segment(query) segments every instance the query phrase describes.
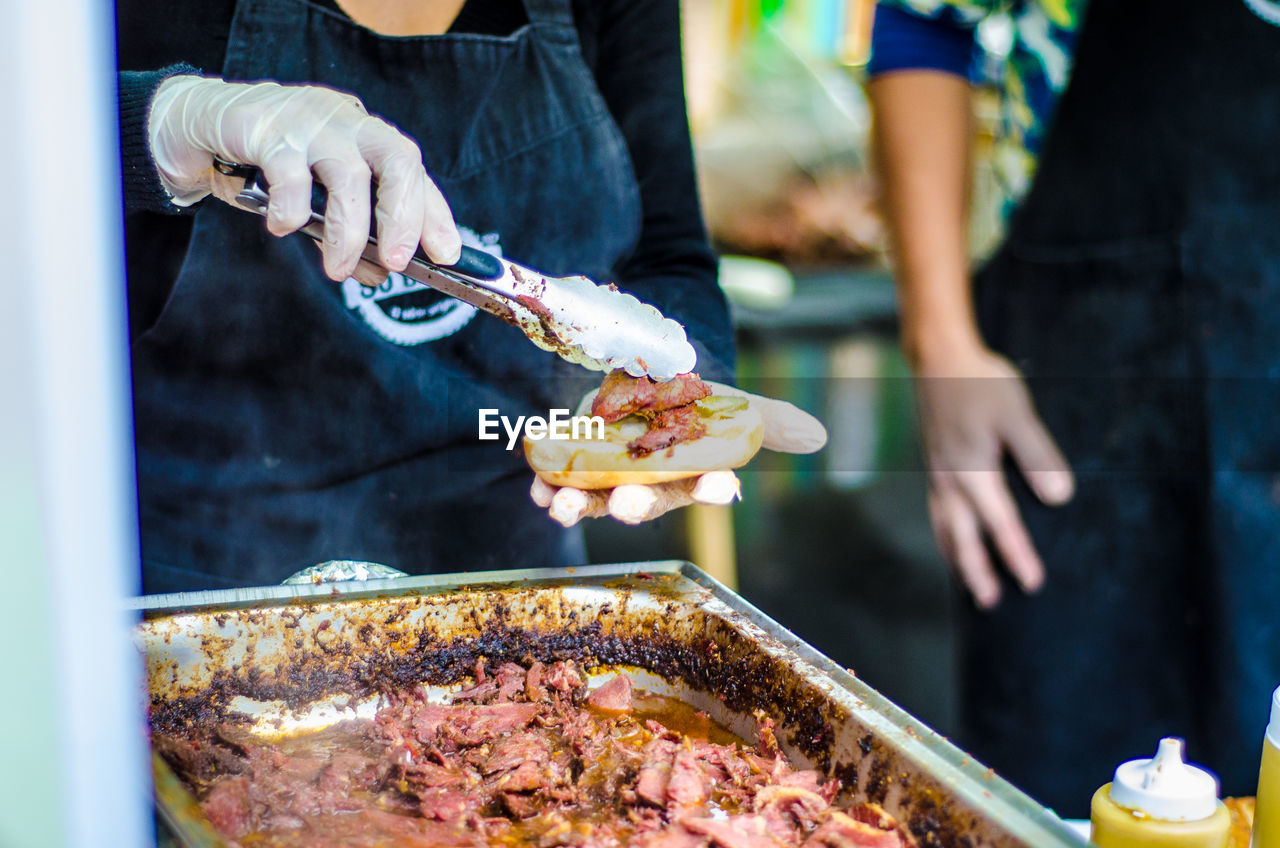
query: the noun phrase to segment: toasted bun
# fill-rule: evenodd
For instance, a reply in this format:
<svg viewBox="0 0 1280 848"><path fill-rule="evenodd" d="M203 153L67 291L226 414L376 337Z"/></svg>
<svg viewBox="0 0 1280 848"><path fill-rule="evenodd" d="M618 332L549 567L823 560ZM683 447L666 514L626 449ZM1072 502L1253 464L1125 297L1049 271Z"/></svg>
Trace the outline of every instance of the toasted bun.
<svg viewBox="0 0 1280 848"><path fill-rule="evenodd" d="M646 423L632 416L604 427L604 438L524 440L524 451L530 465L538 476L553 486L568 486L581 489L604 489L626 484L653 484L697 476L713 470L738 468L746 464L761 448L764 427L761 414L748 403L745 408L704 418L707 433L699 438L635 459L629 453L626 444L646 432Z"/></svg>

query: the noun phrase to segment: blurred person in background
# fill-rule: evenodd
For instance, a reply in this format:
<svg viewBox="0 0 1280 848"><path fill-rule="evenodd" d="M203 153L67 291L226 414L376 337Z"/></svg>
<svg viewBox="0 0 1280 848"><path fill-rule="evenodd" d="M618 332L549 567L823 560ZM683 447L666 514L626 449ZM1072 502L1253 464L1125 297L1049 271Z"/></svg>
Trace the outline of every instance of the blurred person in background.
<svg viewBox="0 0 1280 848"><path fill-rule="evenodd" d="M511 416L572 407L601 377L534 348L518 330L398 275L419 244L438 263L456 262L462 241L557 275L576 273L619 284L686 325L703 378L729 381L734 369L732 331L698 206L684 99L677 0L431 0L181 0L164 8L123 0L118 5L121 129L124 160L129 296L144 582L147 592L269 584L322 559L378 561L412 573L574 564L583 560L581 535L555 524L529 496L530 474L520 454L477 441L477 409L494 407ZM272 188L267 221L210 198L213 157L261 167ZM307 221L313 178L329 190L323 250L295 231ZM371 180L377 184L376 213L380 268L358 261L368 235ZM780 403L767 407L784 418L795 409Z"/></svg>
<svg viewBox="0 0 1280 848"><path fill-rule="evenodd" d="M1091 793L1121 761L1143 756L1162 735L1184 736L1191 757L1217 771L1226 794L1252 794L1270 690L1280 682L1280 431L1275 424L1280 408L1280 195L1280 4L1254 0L1056 0L882 0L878 6L870 71L880 167L894 241L904 351L915 374L930 487L928 505L936 540L977 603L964 614L960 743L1032 795L1066 815L1086 816ZM1004 109L993 161L1008 196L1008 235L972 279L966 240L974 122L969 99L977 24L1001 10L1011 15L1015 35L1003 82Z"/></svg>

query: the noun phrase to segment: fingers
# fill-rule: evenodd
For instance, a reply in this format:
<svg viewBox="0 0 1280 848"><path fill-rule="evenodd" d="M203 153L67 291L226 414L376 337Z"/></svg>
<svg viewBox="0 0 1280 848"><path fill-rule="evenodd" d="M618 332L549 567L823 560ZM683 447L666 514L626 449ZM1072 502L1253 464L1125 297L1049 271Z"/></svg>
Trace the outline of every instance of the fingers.
<svg viewBox="0 0 1280 848"><path fill-rule="evenodd" d="M1019 514L1001 471L979 471L965 474L967 496L976 509L983 529L991 540L1009 572L1015 577L1025 592L1036 592L1044 582L1044 568Z"/></svg>
<svg viewBox="0 0 1280 848"><path fill-rule="evenodd" d="M986 547L988 543L1024 592L1039 591L1045 580L1045 569L1009 488L1001 465L1005 451L1012 455L1040 500L1054 506L1071 498L1073 483L1070 469L1035 411L1027 388L1016 368L1004 359L984 350L967 362L945 364L944 372L962 374L963 378L924 378L916 380L923 440L931 473L930 513L941 546L981 606L991 606L999 598L999 585Z"/></svg>
<svg viewBox="0 0 1280 848"><path fill-rule="evenodd" d="M360 145L378 182L377 202L375 207L379 260L384 266L393 270L403 270L416 251L421 235L426 209L425 173L420 150L416 144L387 125L368 131L385 137L380 143L365 142Z"/></svg>
<svg viewBox="0 0 1280 848"><path fill-rule="evenodd" d="M655 486L641 485L623 485L614 488L609 498L609 512L617 521L634 525L649 519L659 500L658 493Z"/></svg>
<svg viewBox="0 0 1280 848"><path fill-rule="evenodd" d="M530 495L535 504L539 507L544 509L550 507L557 488L553 487L540 477L535 475L533 483L531 487Z"/></svg>
<svg viewBox="0 0 1280 848"><path fill-rule="evenodd" d="M651 485L626 485L615 488L609 500L609 512L617 520L630 524L637 524L654 519L670 511L696 502L709 505L726 505L741 497L741 483L732 470L719 470L696 477Z"/></svg>
<svg viewBox="0 0 1280 848"><path fill-rule="evenodd" d="M991 608L1000 599L1000 583L987 550L987 538L994 546L1005 566L1025 592L1034 593L1042 587L1045 577L1044 567L1005 482L1002 471L967 471L948 476L932 488L929 497L929 513L935 536L943 553L956 569L980 607Z"/></svg>
<svg viewBox="0 0 1280 848"><path fill-rule="evenodd" d="M568 487L554 488L538 481L533 484L531 495L535 503L549 509L549 516L567 528L584 519L608 515L625 524L636 525L653 519L673 509L693 503L694 480L654 485L622 485L610 490L581 490Z"/></svg>
<svg viewBox="0 0 1280 848"><path fill-rule="evenodd" d="M1047 505L1058 506L1070 500L1074 493L1074 479L1071 469L1049 432L1032 410L1028 409L1028 420L1007 428L1003 435L1009 450L1023 475L1039 499Z"/></svg>
<svg viewBox="0 0 1280 848"><path fill-rule="evenodd" d="M957 490L930 492L929 509L936 536L942 549L979 607L988 610L997 604L1001 595L999 579L987 553L979 527L977 515L965 497Z"/></svg>
<svg viewBox="0 0 1280 848"><path fill-rule="evenodd" d="M283 148L264 160L261 167L264 176L270 186L267 219L267 227L273 236L283 236L298 230L310 220L311 211L312 175L304 152L290 148Z"/></svg>
<svg viewBox="0 0 1280 848"><path fill-rule="evenodd" d="M461 240L449 206L440 190L427 175L418 146L392 126L376 118L371 118L361 127L356 139L361 153L368 162L379 183L377 213L380 259L385 266L402 270L420 244L431 259L442 264L454 264L460 256Z"/></svg>
<svg viewBox="0 0 1280 848"><path fill-rule="evenodd" d="M585 518L597 517L608 512L608 502L607 493L581 490L568 487L561 487L556 490L550 502L549 516L565 527L570 527Z"/></svg>
<svg viewBox="0 0 1280 848"><path fill-rule="evenodd" d="M763 446L771 450L795 454L807 454L817 452L827 443L827 431L818 419L791 403L777 399L750 394L750 403L759 409L764 420L764 433Z"/></svg>
<svg viewBox="0 0 1280 848"><path fill-rule="evenodd" d="M708 505L726 505L741 498L741 484L735 473L731 470L720 470L703 474L698 478L691 491L691 497L695 502Z"/></svg>
<svg viewBox="0 0 1280 848"><path fill-rule="evenodd" d="M551 500L549 512L551 518L566 527L572 526L578 522L589 507L589 498L585 491L567 487L563 487L556 491Z"/></svg>
<svg viewBox="0 0 1280 848"><path fill-rule="evenodd" d="M378 261L387 268L403 270L420 243L434 261L456 263L462 244L445 197L426 174L418 146L386 121L369 115L357 97L320 86L282 86L274 83L241 84L196 80L208 84L199 89L200 102L183 111L194 115L189 129L175 117L157 123L155 148L185 153L207 151L233 161L260 165L270 186L268 229L277 237L297 230L310 220L312 175L326 186L329 198L325 215L323 247L325 274L338 281L352 275L367 243L371 219L377 221ZM192 156L165 155L164 161L175 160L174 171L195 170L185 162ZM375 177L379 186L376 210L370 210L370 184ZM162 118L180 110L162 109Z"/></svg>
<svg viewBox="0 0 1280 848"><path fill-rule="evenodd" d="M763 447L776 451L797 454L805 454L817 452L827 443L827 433L825 427L817 418L789 402L750 393L736 387L710 381L716 395L746 397L753 407L758 410L764 421Z"/></svg>
<svg viewBox="0 0 1280 848"><path fill-rule="evenodd" d="M672 510L695 502L713 505L725 505L740 497L740 481L732 471L725 470L707 473L698 477L651 485L634 484L617 486L611 490L581 490L568 487L554 487L536 476L529 494L537 506L548 509L550 517L567 528L582 520L608 514L620 522L633 525L654 519Z"/></svg>
<svg viewBox="0 0 1280 848"><path fill-rule="evenodd" d="M423 223L421 242L424 250L433 261L446 265L456 264L461 255L461 239L448 204L440 190L433 181L424 175L424 187L426 198L426 212Z"/></svg>
<svg viewBox="0 0 1280 848"><path fill-rule="evenodd" d="M327 189L324 224L323 256L326 275L336 281L342 281L352 275L368 241L370 214L370 192L371 170L364 160L355 155L338 159L323 159L315 162L312 169Z"/></svg>
<svg viewBox="0 0 1280 848"><path fill-rule="evenodd" d="M695 477L671 482L651 485L626 485L615 487L609 499L609 512L616 520L628 524L639 524L656 518L672 510L695 502L692 493L697 481Z"/></svg>
<svg viewBox="0 0 1280 848"><path fill-rule="evenodd" d="M585 519L611 514L623 523L636 524L646 520L658 499L651 487L638 485L617 487L611 490L583 490L570 487L555 487L536 477L529 494L537 506L548 509L549 516L565 527L570 527Z"/></svg>

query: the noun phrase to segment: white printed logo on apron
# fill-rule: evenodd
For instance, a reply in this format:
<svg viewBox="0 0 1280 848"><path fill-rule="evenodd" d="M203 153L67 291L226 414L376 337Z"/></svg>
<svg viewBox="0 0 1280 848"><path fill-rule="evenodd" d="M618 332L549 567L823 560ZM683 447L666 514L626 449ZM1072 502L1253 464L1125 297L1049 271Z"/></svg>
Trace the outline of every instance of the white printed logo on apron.
<svg viewBox="0 0 1280 848"><path fill-rule="evenodd" d="M1276 26L1280 26L1280 4L1274 0L1244 0L1245 4L1255 15L1268 23Z"/></svg>
<svg viewBox="0 0 1280 848"><path fill-rule="evenodd" d="M341 285L346 306L357 312L372 329L388 341L403 346L414 346L447 337L457 332L474 318L478 310L475 306L441 295L428 287L397 272L391 272L385 282L376 289L366 288L354 278L349 278ZM465 227L459 226L462 243L500 257L502 253L498 233L480 235Z"/></svg>

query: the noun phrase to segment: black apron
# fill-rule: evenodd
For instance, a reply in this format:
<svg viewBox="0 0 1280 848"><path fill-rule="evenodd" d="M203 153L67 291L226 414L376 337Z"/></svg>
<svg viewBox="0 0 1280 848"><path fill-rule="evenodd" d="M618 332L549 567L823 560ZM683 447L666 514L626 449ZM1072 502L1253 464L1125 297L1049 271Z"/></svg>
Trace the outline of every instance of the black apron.
<svg viewBox="0 0 1280 848"><path fill-rule="evenodd" d="M598 377L540 350L507 324L395 275L377 292L325 278L315 244L302 235L272 239L259 218L208 200L197 214L188 254L170 299L155 325L134 343L133 358L145 591L271 584L304 566L326 559L370 559L414 573L574 564L583 558L580 535L561 530L527 497L531 476L518 450L478 440L478 408L495 408L512 417L572 406ZM429 171L445 193L468 241L553 274L581 273L604 280L633 247L642 223L639 195L626 146L580 53L569 0L523 0L531 23L507 37L460 34L405 38L381 36L326 8L300 0L241 0L236 9L223 76L229 80L313 83L349 91L420 144Z"/></svg>
<svg viewBox="0 0 1280 848"><path fill-rule="evenodd" d="M1033 188L1013 220L1006 244L977 277L979 309L986 336L1027 374L1038 409L1078 474L1078 493L1066 508L1046 509L1018 484L1019 505L1048 568L1048 583L1038 596L1024 597L1010 584L997 612L967 614L960 740L981 759L1063 815L1087 816L1090 795L1123 760L1151 756L1161 735L1185 736L1190 757L1219 773L1225 794L1253 794L1271 689L1280 683L1280 317L1280 30L1255 17L1240 0L1093 0L1080 37L1072 80L1059 105Z"/></svg>

